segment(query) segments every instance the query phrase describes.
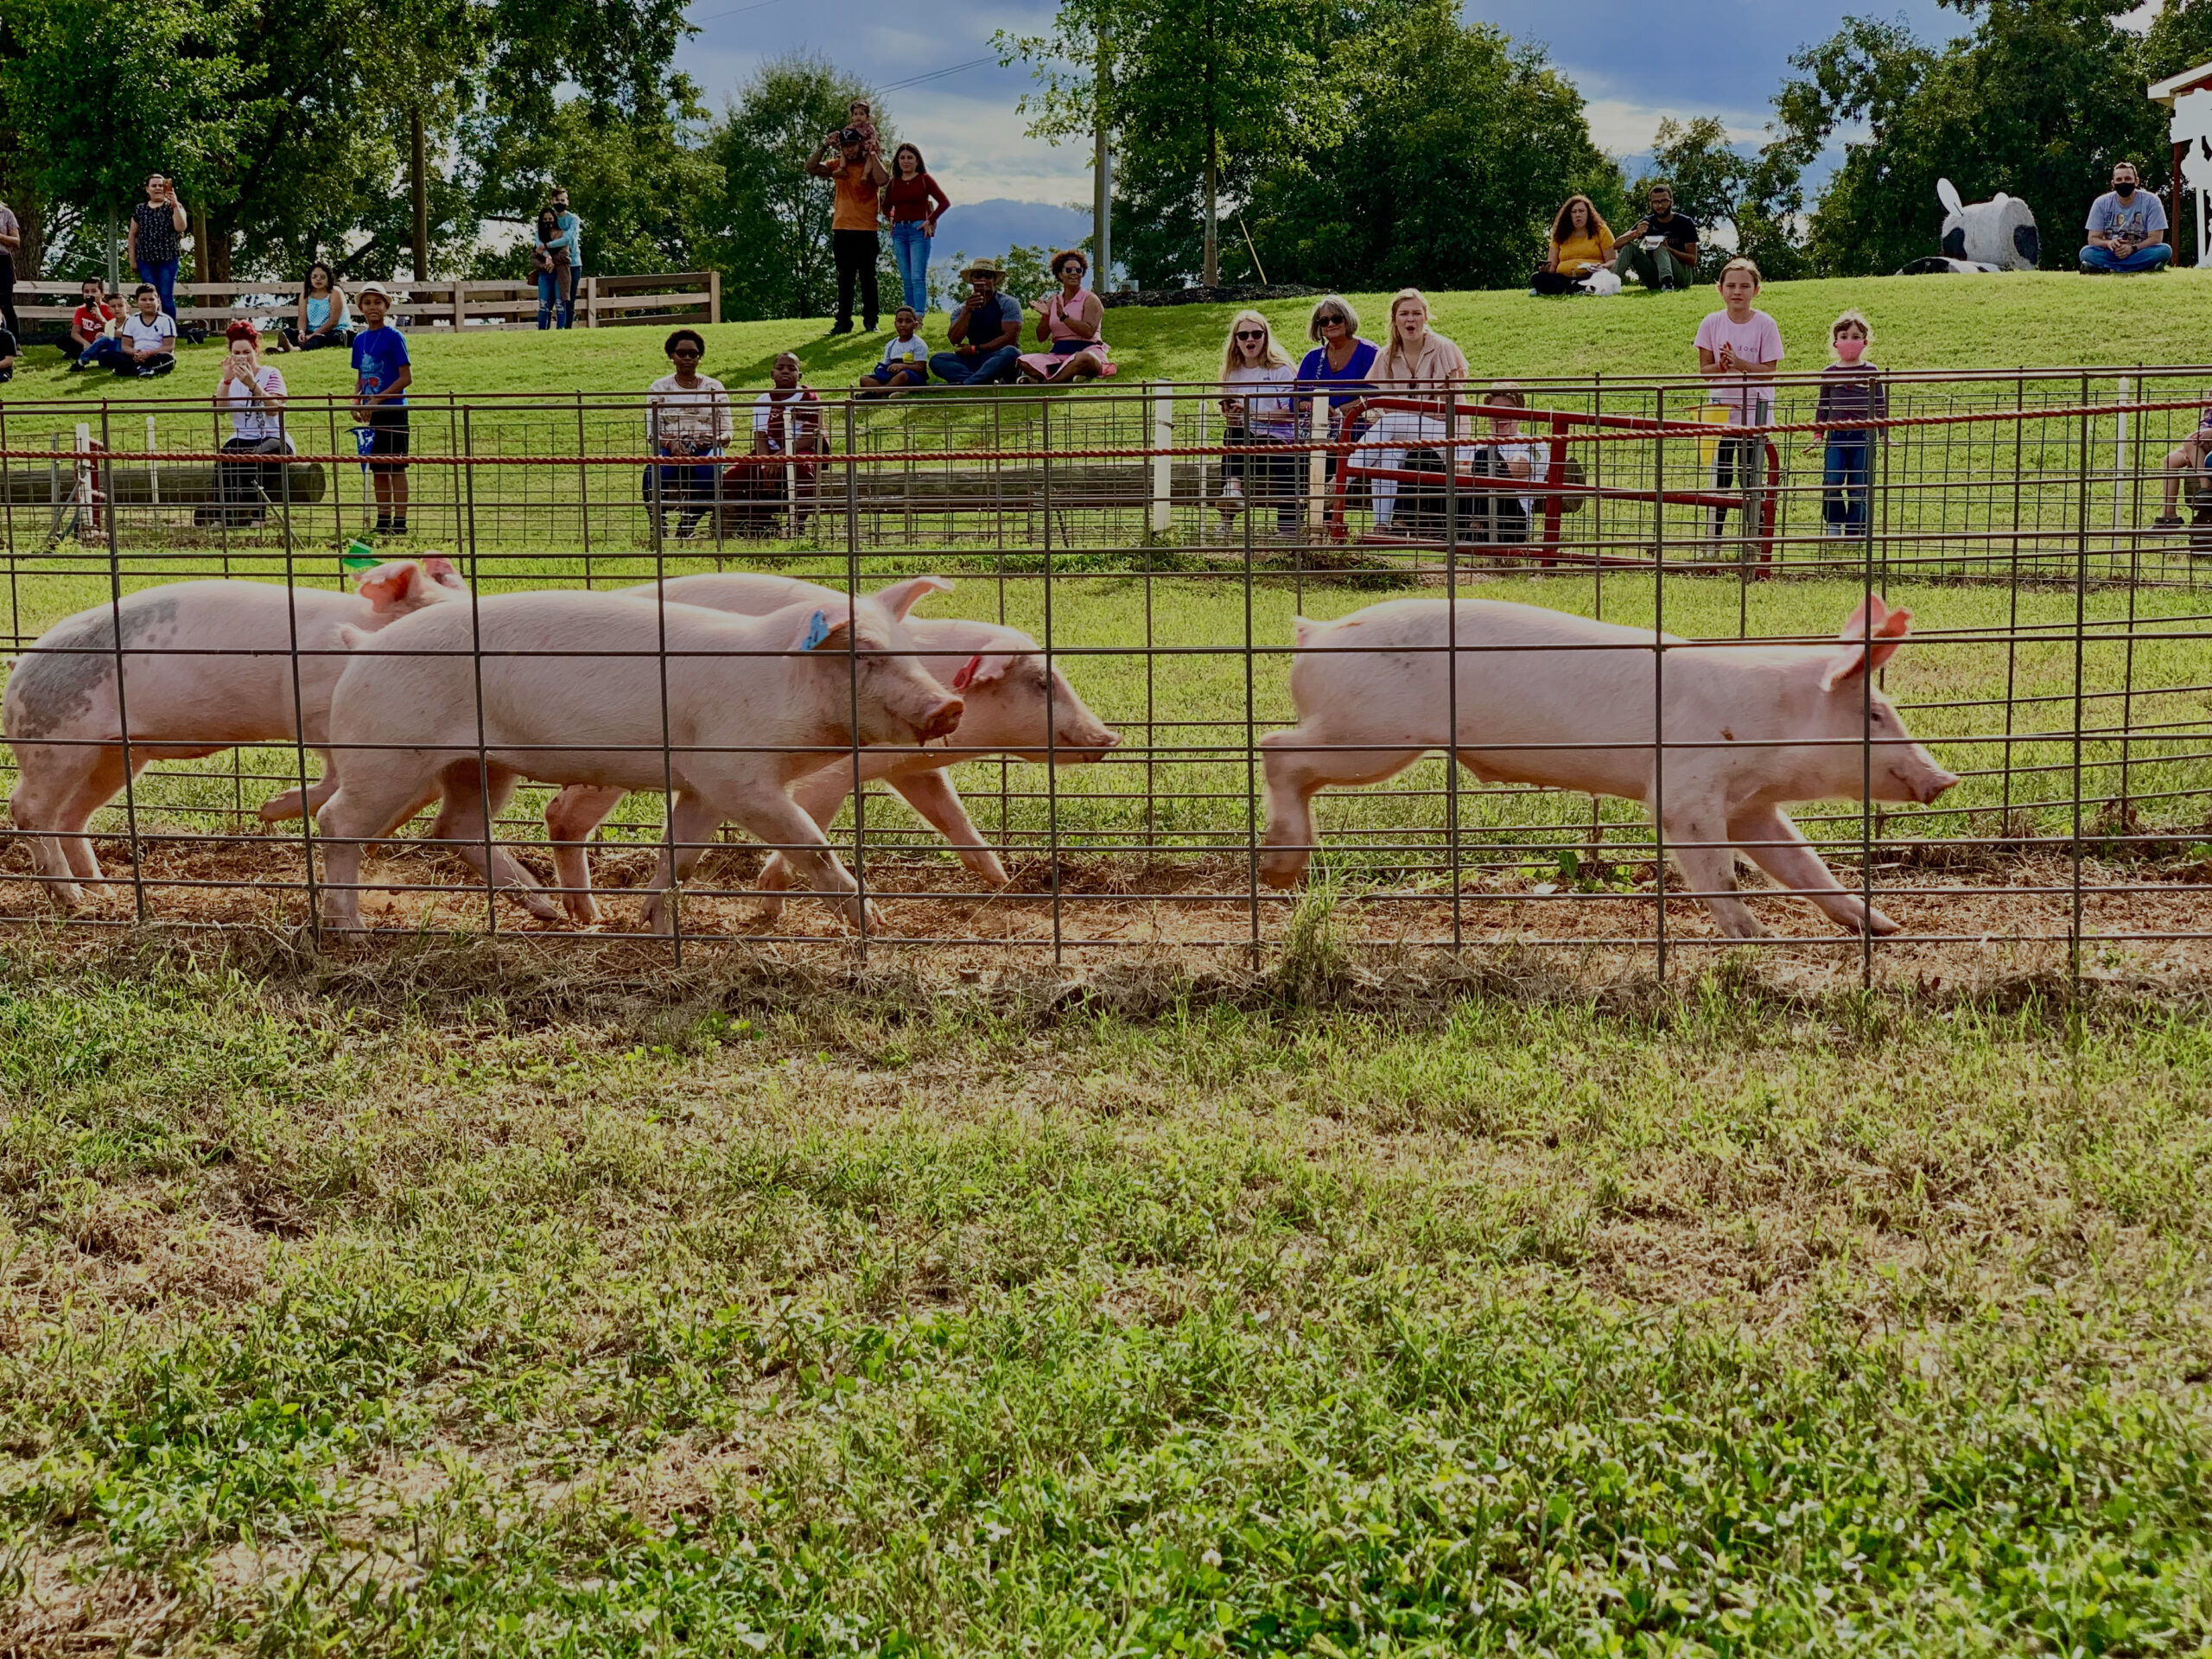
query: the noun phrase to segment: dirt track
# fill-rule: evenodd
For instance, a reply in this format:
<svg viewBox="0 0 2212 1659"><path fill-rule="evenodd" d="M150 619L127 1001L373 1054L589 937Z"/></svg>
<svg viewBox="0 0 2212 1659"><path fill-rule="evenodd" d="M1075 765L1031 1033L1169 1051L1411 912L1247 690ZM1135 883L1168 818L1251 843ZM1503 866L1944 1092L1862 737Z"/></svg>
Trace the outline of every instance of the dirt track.
<svg viewBox="0 0 2212 1659"><path fill-rule="evenodd" d="M1248 955L1253 939L1278 947L1293 927L1300 895L1249 891L1241 853L1062 859L1057 905L1046 858L1010 858L1011 887L994 893L949 860L871 858L865 876L887 925L869 944L950 976L1051 963L1057 926L1062 963L1077 966L1153 953ZM1922 980L2066 969L2075 891L2070 860L2043 853L1987 857L1968 871L1876 865L1874 900L1905 930L1873 950L1878 977ZM142 913L151 924L293 929L308 918L302 844L295 838L270 834L219 841L151 836L143 868L134 872L120 840L96 842L107 878L79 918L111 926L62 927L56 937L106 937ZM2084 861L2080 898L2083 969L2190 981L2212 980L2212 869L2200 860L2120 865ZM1470 949L1544 949L1621 967L1655 960L1657 921L1648 863L1624 870L1621 891L1560 892L1517 874L1467 875L1457 896L1457 942ZM537 922L505 899L492 919L482 888L451 854L397 843L371 855L364 875L390 888L364 895L364 915L380 931L499 932L558 945L569 927ZM717 938L802 956L849 952L856 936L823 901L795 899L772 924L747 892L762 862L758 850L735 845L710 855L686 891L683 918L688 944L711 948ZM1332 920L1345 944L1381 950L1449 948L1455 941L1454 897L1439 877L1427 887L1347 895ZM1802 900L1757 894L1764 878L1742 873L1756 912L1775 935L1760 955L1816 979L1859 978L1862 945ZM589 938L639 938L634 887L649 877L654 855L636 846L601 849L594 860L605 918ZM18 842L0 852L0 925L54 926L60 919ZM1713 925L1694 900L1669 897L1665 928L1677 962L1706 963L1718 957ZM543 856L524 847L524 858L545 875ZM1855 889L1857 872L1837 868L1839 879Z"/></svg>

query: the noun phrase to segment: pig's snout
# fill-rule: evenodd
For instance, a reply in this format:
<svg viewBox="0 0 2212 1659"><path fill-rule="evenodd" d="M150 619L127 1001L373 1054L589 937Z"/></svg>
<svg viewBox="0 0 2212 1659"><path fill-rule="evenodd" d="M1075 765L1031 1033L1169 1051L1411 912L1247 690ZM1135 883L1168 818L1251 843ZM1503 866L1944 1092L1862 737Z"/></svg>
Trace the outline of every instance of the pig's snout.
<svg viewBox="0 0 2212 1659"><path fill-rule="evenodd" d="M948 738L957 730L964 710L964 703L959 697L950 697L944 700L920 719L912 723L918 741L925 743L934 740Z"/></svg>
<svg viewBox="0 0 2212 1659"><path fill-rule="evenodd" d="M1916 779L1916 785L1913 796L1918 804L1924 805L1933 804L1947 791L1961 781L1957 776L1938 768L1933 768Z"/></svg>
<svg viewBox="0 0 2212 1659"><path fill-rule="evenodd" d="M1107 753L1124 741L1122 734L1102 726L1083 733L1071 734L1058 752L1063 761L1078 764L1094 764L1103 762Z"/></svg>

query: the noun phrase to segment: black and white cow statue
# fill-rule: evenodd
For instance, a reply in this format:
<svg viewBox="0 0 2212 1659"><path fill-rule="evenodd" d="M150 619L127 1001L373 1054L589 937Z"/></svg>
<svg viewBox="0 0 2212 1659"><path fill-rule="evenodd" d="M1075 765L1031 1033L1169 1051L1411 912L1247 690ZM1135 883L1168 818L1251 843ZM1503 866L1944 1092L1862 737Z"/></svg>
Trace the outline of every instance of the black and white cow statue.
<svg viewBox="0 0 2212 1659"><path fill-rule="evenodd" d="M1899 274L1991 273L2035 269L2039 257L2039 238L2033 212L2024 201L2000 192L1986 201L1966 205L1949 179L1938 179L1937 195L1945 210L1941 235L1942 255L1911 261Z"/></svg>

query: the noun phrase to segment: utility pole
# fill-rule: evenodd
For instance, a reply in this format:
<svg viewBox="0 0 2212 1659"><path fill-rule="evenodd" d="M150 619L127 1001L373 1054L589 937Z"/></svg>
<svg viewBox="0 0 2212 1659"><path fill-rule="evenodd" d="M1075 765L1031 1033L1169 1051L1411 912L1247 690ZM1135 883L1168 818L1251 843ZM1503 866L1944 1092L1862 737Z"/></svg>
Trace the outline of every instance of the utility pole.
<svg viewBox="0 0 2212 1659"><path fill-rule="evenodd" d="M1093 289L1101 295L1112 290L1113 250L1111 232L1113 167L1109 109L1109 99L1110 51L1106 30L1099 30L1094 100L1096 112L1093 249L1094 263Z"/></svg>
<svg viewBox="0 0 2212 1659"><path fill-rule="evenodd" d="M411 160L410 194L411 198L414 276L418 283L429 281L429 238L428 225L426 149L423 124L419 104L410 109Z"/></svg>

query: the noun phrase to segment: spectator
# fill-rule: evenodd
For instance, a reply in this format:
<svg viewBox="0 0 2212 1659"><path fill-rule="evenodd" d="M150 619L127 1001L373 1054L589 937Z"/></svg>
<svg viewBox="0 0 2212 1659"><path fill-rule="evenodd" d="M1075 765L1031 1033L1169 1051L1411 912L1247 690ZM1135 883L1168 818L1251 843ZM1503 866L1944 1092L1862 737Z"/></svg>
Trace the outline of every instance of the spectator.
<svg viewBox="0 0 2212 1659"><path fill-rule="evenodd" d="M20 348L13 331L0 327L0 385L12 380L17 363Z"/></svg>
<svg viewBox="0 0 2212 1659"><path fill-rule="evenodd" d="M565 231L560 226L561 216L550 204L540 211L537 223L537 243L531 257L538 293L537 327L541 332L552 327L557 307L558 327L564 331L571 327L575 287L574 228Z"/></svg>
<svg viewBox="0 0 2212 1659"><path fill-rule="evenodd" d="M21 329L15 302L16 263L20 252L22 239L21 227L16 215L3 203L0 203L0 321L11 336L20 336Z"/></svg>
<svg viewBox="0 0 2212 1659"><path fill-rule="evenodd" d="M2164 270L2173 251L2166 238L2168 221L2158 194L2140 188L2137 168L2123 160L2114 164L2111 177L2112 189L2094 200L2087 221L2088 241L2078 255L2081 270L2088 274L2137 274Z"/></svg>
<svg viewBox="0 0 2212 1659"><path fill-rule="evenodd" d="M156 287L162 312L175 321L175 288L181 258L181 238L189 222L171 181L156 173L146 181L147 200L134 207L128 231L129 257L142 281Z"/></svg>
<svg viewBox="0 0 2212 1659"><path fill-rule="evenodd" d="M1328 386L1330 438L1357 440L1365 429L1365 422L1356 417L1350 433L1339 431L1343 409L1372 390L1368 377L1378 356L1378 346L1359 335L1360 319L1354 307L1340 296L1331 294L1316 302L1309 321L1308 338L1319 343L1304 356L1297 375L1300 388L1312 391ZM1333 479L1338 459L1332 454L1326 461L1327 474Z"/></svg>
<svg viewBox="0 0 2212 1659"><path fill-rule="evenodd" d="M556 215L556 225L562 234L568 238L571 258L572 295L582 292L584 268L581 241L581 219L571 211L569 194L565 188L556 186L550 192L550 202Z"/></svg>
<svg viewBox="0 0 2212 1659"><path fill-rule="evenodd" d="M1243 505L1243 480L1249 478L1274 498L1279 532L1294 532L1298 521L1295 458L1284 448L1297 437L1296 409L1292 392L1295 378L1287 354L1273 340L1270 323L1261 312L1247 308L1235 314L1224 346L1221 379L1228 391L1218 402L1224 423L1222 487L1217 506L1226 524ZM1249 455L1242 451L1272 450L1273 454Z"/></svg>
<svg viewBox="0 0 2212 1659"><path fill-rule="evenodd" d="M1532 278L1532 289L1540 295L1555 296L1570 293L1593 271L1611 264L1616 251L1611 232L1589 197L1580 194L1570 196L1559 210L1550 232L1546 257Z"/></svg>
<svg viewBox="0 0 2212 1659"><path fill-rule="evenodd" d="M1624 280L1633 274L1649 291L1673 291L1694 285L1700 255L1699 230L1694 220L1675 213L1672 187L1662 181L1649 188L1648 211L1616 245L1617 252L1612 269Z"/></svg>
<svg viewBox="0 0 2212 1659"><path fill-rule="evenodd" d="M1033 332L1038 341L1049 343L1049 350L1019 357L1016 370L1024 379L1055 383L1096 377L1111 372L1106 343L1102 336L1103 306L1097 295L1081 287L1088 270L1088 257L1078 251L1070 250L1052 253L1047 268L1061 285L1058 290L1031 302L1039 316Z"/></svg>
<svg viewBox="0 0 2212 1659"><path fill-rule="evenodd" d="M872 108L868 100L855 99L849 104L848 126L860 134L864 141L877 141L880 136L872 118Z"/></svg>
<svg viewBox="0 0 2212 1659"><path fill-rule="evenodd" d="M278 351L309 351L350 345L353 334L346 298L328 264L319 260L311 264L296 308L295 320L280 332Z"/></svg>
<svg viewBox="0 0 2212 1659"><path fill-rule="evenodd" d="M2164 507L2153 524L2157 529L2175 529L2183 522L2177 512L2177 499L2185 477L2190 480L2193 505L2204 490L2207 481L2202 477L2208 455L2212 455L2212 394L2208 396L2201 410L2198 426L2193 433L2164 458Z"/></svg>
<svg viewBox="0 0 2212 1659"><path fill-rule="evenodd" d="M385 321L391 296L380 283L365 283L358 296L364 325L354 335L350 359L357 378L354 407L355 421L368 429L367 459L378 513L375 530L381 534L406 535L409 498L406 455L410 443L406 393L412 383L411 363L404 335Z"/></svg>
<svg viewBox="0 0 2212 1659"><path fill-rule="evenodd" d="M826 453L818 395L803 383L803 364L795 353L786 352L779 355L772 368L772 390L757 396L753 407L752 456L747 472L753 481L752 493L757 495L764 488L791 503L792 534L799 535L811 515L819 461L808 458Z"/></svg>
<svg viewBox="0 0 2212 1659"><path fill-rule="evenodd" d="M650 384L648 404L655 453L681 463L657 467L658 502L654 505L664 524L671 505L680 509L677 538L688 538L714 497L716 468L712 459L724 452L733 431L727 390L720 381L698 372L706 346L703 336L695 329L682 327L667 336L664 348L673 371Z"/></svg>
<svg viewBox="0 0 2212 1659"><path fill-rule="evenodd" d="M929 252L938 219L951 205L926 168L921 152L912 143L902 143L894 150L890 179L882 194L882 216L890 223L894 262L899 274L904 302L919 318L926 315L929 304L928 278Z"/></svg>
<svg viewBox="0 0 2212 1659"><path fill-rule="evenodd" d="M232 322L226 331L226 352L214 397L217 407L228 411L234 435L221 446L226 454L282 457L291 448L283 431L283 410L286 396L285 382L276 368L259 362L259 335L251 321ZM270 502L279 499L283 488L282 460L273 461L228 461L219 463L218 481L226 524L260 526Z"/></svg>
<svg viewBox="0 0 2212 1659"><path fill-rule="evenodd" d="M927 384L928 354L925 342L918 334L919 319L913 307L901 304L893 315L894 337L886 342L880 364L860 378L861 397L884 396Z"/></svg>
<svg viewBox="0 0 2212 1659"><path fill-rule="evenodd" d="M830 135L804 165L808 175L834 181L832 242L838 283L837 312L831 334L852 333L855 289L860 289L866 329L874 333L880 319L877 269L880 245L877 230L881 192L890 177L881 161L877 139L850 125Z"/></svg>
<svg viewBox="0 0 2212 1659"><path fill-rule="evenodd" d="M1527 397L1514 382L1499 380L1484 394L1484 414L1489 430L1477 468L1492 476L1533 481L1548 470L1551 450L1549 442L1522 438L1518 412L1528 410ZM1526 543L1536 510L1535 495L1494 493L1482 498L1473 511L1484 529L1482 539L1502 545Z"/></svg>
<svg viewBox="0 0 2212 1659"><path fill-rule="evenodd" d="M112 338L121 306L103 295L99 280L88 277L80 284L80 302L73 312L63 352L71 363L71 372L90 368L104 356L111 356L118 348ZM102 342L106 343L106 352L94 352Z"/></svg>
<svg viewBox="0 0 2212 1659"><path fill-rule="evenodd" d="M996 291L1005 272L992 260L975 260L960 274L971 286L970 296L951 317L947 328L950 350L932 356L929 366L939 379L956 385L982 385L1013 379L1020 355L1019 341L1024 310L1016 301Z"/></svg>
<svg viewBox="0 0 2212 1659"><path fill-rule="evenodd" d="M1861 312L1853 308L1840 315L1831 325L1831 364L1824 370L1815 414L1815 422L1825 424L1887 418L1887 394L1878 367L1863 357L1872 340L1871 327ZM1823 535L1848 537L1861 533L1867 524L1872 435L1870 429L1845 427L1824 434Z"/></svg>
<svg viewBox="0 0 2212 1659"><path fill-rule="evenodd" d="M1421 291L1409 288L1401 290L1392 302L1390 340L1376 360L1374 381L1377 393L1395 398L1436 398L1446 410L1468 375L1467 360L1454 342L1431 330L1428 304ZM1381 474L1402 467L1410 444L1442 442L1448 432L1446 417L1419 411L1392 409L1381 412L1369 437L1380 444L1367 464L1378 471L1370 479L1376 529L1389 529L1395 516L1401 480Z"/></svg>
<svg viewBox="0 0 2212 1659"><path fill-rule="evenodd" d="M1720 272L1719 287L1725 309L1707 315L1695 333L1700 372L1711 383L1710 401L1727 407L1729 424L1738 428L1766 425L1771 408L1771 380L1785 353L1778 329L1770 315L1752 307L1763 282L1757 264L1745 257L1731 259ZM1753 435L1720 439L1713 487L1721 494L1740 489L1747 505L1760 487L1764 439ZM1716 539L1724 532L1727 505L1712 508L1712 531Z"/></svg>
<svg viewBox="0 0 2212 1659"><path fill-rule="evenodd" d="M142 283L135 292L136 312L121 323L118 352L111 357L103 356L117 374L149 378L171 372L175 365L175 351L177 332L174 320L160 309L158 290L149 283Z"/></svg>

